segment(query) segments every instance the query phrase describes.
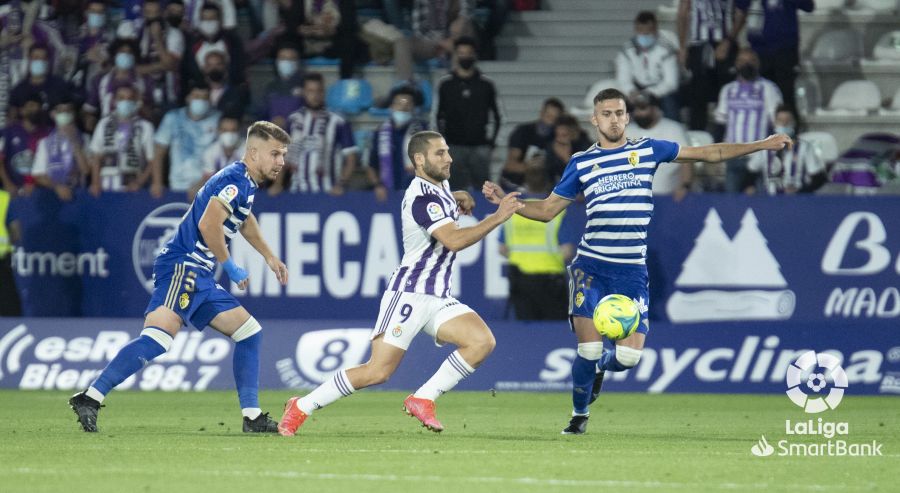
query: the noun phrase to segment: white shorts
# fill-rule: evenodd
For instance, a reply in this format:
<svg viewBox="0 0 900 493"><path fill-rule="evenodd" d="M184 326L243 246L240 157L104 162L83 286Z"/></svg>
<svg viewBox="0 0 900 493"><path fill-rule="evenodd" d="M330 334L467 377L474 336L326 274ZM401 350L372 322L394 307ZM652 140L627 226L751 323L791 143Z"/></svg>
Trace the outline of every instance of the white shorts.
<svg viewBox="0 0 900 493"><path fill-rule="evenodd" d="M379 334L384 334L384 341L403 350L407 349L416 335L423 330L432 337L436 345L441 346L437 334L441 325L450 320L466 313L474 312L471 308L452 297L442 298L431 295L398 291L386 291L382 297L378 319L370 337L373 341Z"/></svg>

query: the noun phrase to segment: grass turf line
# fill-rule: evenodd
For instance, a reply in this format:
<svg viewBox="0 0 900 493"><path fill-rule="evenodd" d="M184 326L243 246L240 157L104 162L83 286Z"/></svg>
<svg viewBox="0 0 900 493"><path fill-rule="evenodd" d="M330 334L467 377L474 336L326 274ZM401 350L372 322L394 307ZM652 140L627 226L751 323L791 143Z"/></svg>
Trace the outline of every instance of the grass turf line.
<svg viewBox="0 0 900 493"><path fill-rule="evenodd" d="M97 492L162 491L266 492L281 488L297 490L397 493L401 491L452 492L500 491L537 492L613 488L617 491L892 491L895 471L900 469L900 408L896 397L846 397L837 410L820 415L807 415L783 396L605 393L595 407L585 436L560 436L570 410L570 394L453 392L438 400L438 416L447 428L441 435L430 433L400 411L405 392L362 392L315 413L294 437L244 435L234 392L168 393L115 392L107 400L100 414L98 435L81 433L63 392L0 391L0 492L44 492L70 490L75 485ZM850 435L834 437L856 443L880 441L885 457L754 457L749 449L763 434L773 446L784 437L796 442L823 442L824 437L785 437L785 420L802 421L818 419L849 422ZM278 419L289 391L263 392L262 407Z"/></svg>

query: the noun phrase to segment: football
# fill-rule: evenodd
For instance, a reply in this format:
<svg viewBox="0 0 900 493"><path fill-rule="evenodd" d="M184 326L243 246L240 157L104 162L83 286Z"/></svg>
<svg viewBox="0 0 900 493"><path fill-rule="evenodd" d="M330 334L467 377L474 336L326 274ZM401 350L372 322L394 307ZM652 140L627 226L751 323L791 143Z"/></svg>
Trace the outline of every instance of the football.
<svg viewBox="0 0 900 493"><path fill-rule="evenodd" d="M640 321L640 314L638 306L631 298L620 294L613 294L602 298L595 308L593 319L596 330L603 336L614 341L626 338L636 330Z"/></svg>

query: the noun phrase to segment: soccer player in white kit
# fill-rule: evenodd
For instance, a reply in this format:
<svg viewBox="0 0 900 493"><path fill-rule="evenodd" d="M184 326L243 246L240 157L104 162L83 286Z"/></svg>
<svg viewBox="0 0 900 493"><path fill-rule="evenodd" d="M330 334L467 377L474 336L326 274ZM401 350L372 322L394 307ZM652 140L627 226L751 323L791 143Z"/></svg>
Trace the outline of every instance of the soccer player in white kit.
<svg viewBox="0 0 900 493"><path fill-rule="evenodd" d="M448 181L452 159L443 136L436 132L424 131L412 135L408 147L408 155L415 167L416 175L406 192L402 204L402 227L404 254L401 263L389 281L381 302L379 315L371 336L371 356L367 362L357 367L341 370L306 396L288 399L278 429L281 435L292 436L312 412L360 389L385 382L393 374L413 339L422 330L439 346L448 343L458 346L424 385L404 400L404 410L432 431L439 432L444 428L435 415L435 400L474 372L495 347L495 340L489 328L473 310L450 295L451 271L457 252L481 240L491 231L502 224L524 205L517 200L518 193L511 193L498 202L498 209L474 226L461 228L457 223L459 212L470 213L474 202L467 192L450 192Z"/></svg>

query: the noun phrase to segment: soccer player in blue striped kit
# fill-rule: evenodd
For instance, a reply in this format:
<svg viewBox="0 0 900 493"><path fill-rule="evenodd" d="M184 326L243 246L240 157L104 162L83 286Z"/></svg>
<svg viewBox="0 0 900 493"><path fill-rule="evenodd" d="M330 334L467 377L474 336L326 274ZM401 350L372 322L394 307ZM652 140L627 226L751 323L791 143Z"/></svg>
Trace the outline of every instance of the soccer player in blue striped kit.
<svg viewBox="0 0 900 493"><path fill-rule="evenodd" d="M573 393L573 412L568 426L562 430L562 434L582 434L586 431L590 404L597 398L606 371L624 371L638 364L649 329L647 314L649 303L648 276L645 262L647 229L653 210L651 186L654 174L660 164L669 162L722 161L761 150L777 151L792 144L789 136L778 134L755 142L686 147L673 142L645 138L631 139L624 135L629 121L625 95L616 89L606 89L595 95L592 122L598 133L598 141L588 149L572 156L559 183L548 197L540 201L529 201L516 213L534 220L549 221L566 208L580 192L584 194L587 210L587 224L576 255L568 269L570 282L569 321L578 341L577 354L572 367ZM593 312L600 299L609 294L623 294L633 299L640 307L641 321L636 332L604 351L602 338L593 325ZM499 203L506 196L498 185L487 181L481 191L491 203Z"/></svg>
<svg viewBox="0 0 900 493"><path fill-rule="evenodd" d="M228 244L238 232L261 254L282 285L287 283L287 268L272 252L262 237L257 220L250 211L260 182L274 179L282 169L290 138L287 133L272 123L261 121L253 124L248 128L246 149L243 159L220 170L199 190L189 210L182 219L174 236L159 253L154 264L154 290L145 314L144 327L140 336L123 347L88 389L73 396L69 401L84 432L96 432L98 412L105 397L112 389L168 350L181 327L188 323L201 330L208 325L235 341L233 361L234 376L243 417L243 432L277 433L277 423L259 408L258 395L259 355L262 327L233 296L215 281L216 262L222 264L230 279L242 290L248 288L249 274L229 257Z"/></svg>

